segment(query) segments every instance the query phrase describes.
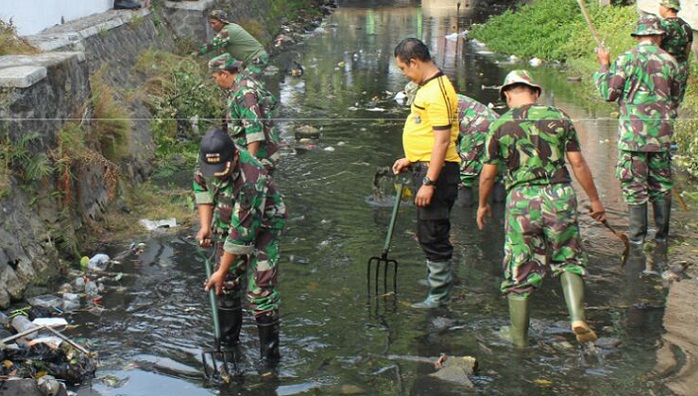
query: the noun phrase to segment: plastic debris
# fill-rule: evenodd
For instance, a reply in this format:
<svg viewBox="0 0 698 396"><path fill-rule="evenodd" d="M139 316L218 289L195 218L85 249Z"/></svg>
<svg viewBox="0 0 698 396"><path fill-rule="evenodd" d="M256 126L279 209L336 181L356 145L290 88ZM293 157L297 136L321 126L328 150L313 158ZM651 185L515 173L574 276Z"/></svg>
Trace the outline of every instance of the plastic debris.
<svg viewBox="0 0 698 396"><path fill-rule="evenodd" d="M57 296L51 295L41 295L33 297L27 299L27 302L33 306L45 308L49 309L53 309L57 307L62 307L63 299Z"/></svg>
<svg viewBox="0 0 698 396"><path fill-rule="evenodd" d="M89 261L87 267L88 270L97 271L104 271L107 267L111 258L108 255L99 253L93 256Z"/></svg>
<svg viewBox="0 0 698 396"><path fill-rule="evenodd" d="M140 224L150 231L160 228L172 228L177 226L176 219L174 218L168 218L170 219L159 220L155 220L143 219L139 220L139 224Z"/></svg>

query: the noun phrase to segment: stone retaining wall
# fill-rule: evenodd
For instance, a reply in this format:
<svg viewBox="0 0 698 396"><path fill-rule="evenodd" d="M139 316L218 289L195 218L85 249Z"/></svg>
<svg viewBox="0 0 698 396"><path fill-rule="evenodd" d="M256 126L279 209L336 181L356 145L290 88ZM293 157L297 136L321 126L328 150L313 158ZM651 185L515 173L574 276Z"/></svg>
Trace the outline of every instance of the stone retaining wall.
<svg viewBox="0 0 698 396"><path fill-rule="evenodd" d="M7 133L13 143L29 133L39 137L31 142L31 150L37 154L43 153L57 159L58 133L68 122L90 124L92 114L88 105L91 91L88 77L101 69L105 83L120 92L141 85L144 77L132 71L142 51L154 49L175 50L174 37L186 34L201 42L208 36L206 16L214 5L212 0L187 1L188 8L179 2L154 13L146 9L135 11L111 10L47 29L36 35L24 37L43 52L36 55L0 56L0 132ZM103 168L94 164L90 166L73 166L70 188L73 194L68 208L62 203L58 175L44 178L40 186L20 187L19 175L12 175L10 193L0 198L0 308L5 308L14 300L20 299L31 283L42 282L55 276L62 267L58 260L60 243L79 239L91 225L100 221L110 201ZM152 116L144 105L137 100L128 103L120 96L114 99L121 100L131 113L133 129L129 147L130 155L119 166L129 181L141 182L151 174L155 148L149 120ZM61 211L65 220L66 215L72 220L67 224L61 224Z"/></svg>

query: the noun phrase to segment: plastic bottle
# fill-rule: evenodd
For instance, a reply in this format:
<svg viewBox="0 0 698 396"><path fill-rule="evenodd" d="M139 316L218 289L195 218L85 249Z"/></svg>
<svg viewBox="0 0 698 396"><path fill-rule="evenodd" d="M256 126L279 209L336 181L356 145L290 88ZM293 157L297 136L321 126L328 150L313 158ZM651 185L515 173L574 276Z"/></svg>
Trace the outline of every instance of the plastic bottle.
<svg viewBox="0 0 698 396"><path fill-rule="evenodd" d="M85 287L85 280L83 277L79 277L75 279L74 283L74 287L76 291L80 292L84 291Z"/></svg>
<svg viewBox="0 0 698 396"><path fill-rule="evenodd" d="M13 328L19 333L37 327L37 326L32 323L26 316L18 315L13 318L11 323ZM38 333L34 332L25 336L25 338L30 339L34 339Z"/></svg>
<svg viewBox="0 0 698 396"><path fill-rule="evenodd" d="M88 297L94 297L98 295L99 293L99 288L97 284L93 281L88 281L85 285L85 293L86 293Z"/></svg>

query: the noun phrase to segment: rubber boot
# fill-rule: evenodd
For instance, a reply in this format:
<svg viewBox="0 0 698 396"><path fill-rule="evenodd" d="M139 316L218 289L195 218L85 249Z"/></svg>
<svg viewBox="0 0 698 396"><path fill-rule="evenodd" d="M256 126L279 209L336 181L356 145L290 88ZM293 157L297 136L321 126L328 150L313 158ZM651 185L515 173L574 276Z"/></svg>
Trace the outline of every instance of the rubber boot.
<svg viewBox="0 0 698 396"><path fill-rule="evenodd" d="M220 301L218 309L219 323L221 334L221 346L224 348L231 348L238 345L243 320L242 303L239 295L235 297L224 296Z"/></svg>
<svg viewBox="0 0 698 396"><path fill-rule="evenodd" d="M119 9L134 10L141 8L140 4L133 2L135 1L129 0L115 0L114 3L114 9Z"/></svg>
<svg viewBox="0 0 698 396"><path fill-rule="evenodd" d="M278 313L265 313L255 317L257 324L260 343L260 360L259 371L262 376L274 375L280 358L279 343L280 321L279 323Z"/></svg>
<svg viewBox="0 0 698 396"><path fill-rule="evenodd" d="M457 207L472 207L474 203L474 193L472 187L460 186L458 192L456 203Z"/></svg>
<svg viewBox="0 0 698 396"><path fill-rule="evenodd" d="M656 226L655 241L661 243L665 243L667 239L669 230L670 217L671 207L671 199L661 199L653 202L654 221Z"/></svg>
<svg viewBox="0 0 698 396"><path fill-rule="evenodd" d="M571 326L579 343L596 342L597 336L594 331L590 328L586 322L584 308L584 283L581 276L565 271L560 275L563 292L570 316Z"/></svg>
<svg viewBox="0 0 698 396"><path fill-rule="evenodd" d="M529 297L513 294L509 294L508 299L510 323L508 338L515 347L524 348L528 345L528 337L530 310Z"/></svg>
<svg viewBox="0 0 698 396"><path fill-rule="evenodd" d="M427 260L429 292L425 300L421 302L412 304L412 308L423 309L427 309L436 308L445 304L448 300L453 280L451 272L451 262L450 260L438 262Z"/></svg>
<svg viewBox="0 0 698 396"><path fill-rule="evenodd" d="M506 201L507 192L504 183L500 181L499 181L494 184L494 185L492 193L492 199L494 203L502 203Z"/></svg>
<svg viewBox="0 0 698 396"><path fill-rule="evenodd" d="M629 205L629 238L630 242L636 245L643 245L647 233L647 227L648 223L647 216L647 203L640 205Z"/></svg>

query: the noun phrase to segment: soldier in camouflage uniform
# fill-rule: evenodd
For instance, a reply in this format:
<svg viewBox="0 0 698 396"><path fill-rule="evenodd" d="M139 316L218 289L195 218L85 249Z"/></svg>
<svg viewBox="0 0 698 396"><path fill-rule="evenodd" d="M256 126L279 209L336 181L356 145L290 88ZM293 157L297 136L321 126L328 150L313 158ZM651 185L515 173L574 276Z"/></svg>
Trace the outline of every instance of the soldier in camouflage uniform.
<svg viewBox="0 0 698 396"><path fill-rule="evenodd" d="M196 238L203 247L211 246L211 241L216 240L217 262L215 271L205 283L206 292L212 287L219 297L219 320L223 346L234 347L238 344L242 321L241 290L246 289L247 299L257 321L263 370L273 369L279 359L279 310L280 296L277 288L279 251L279 237L285 225L287 214L283 200L261 162L244 150L237 150L229 136L220 128L209 132L203 137L200 147L200 167L195 173L193 185L201 226Z"/></svg>
<svg viewBox="0 0 698 396"><path fill-rule="evenodd" d="M458 103L459 135L457 146L461 160L459 193L456 204L465 207L470 207L473 203L473 192L472 187L479 176L483 165L482 160L487 132L490 126L499 116L498 114L483 104L465 95L457 94ZM495 183L494 202L503 202L505 193L501 177Z"/></svg>
<svg viewBox="0 0 698 396"><path fill-rule="evenodd" d="M661 29L665 31L660 46L664 50L674 57L677 62L679 67L678 78L681 89L679 100L679 105L682 101L685 93L690 70L689 65L689 59L693 38L693 34L691 26L685 21L676 15L680 10L679 0L662 0L659 7L660 15L663 19L661 22Z"/></svg>
<svg viewBox="0 0 698 396"><path fill-rule="evenodd" d="M457 94L458 105L459 135L456 144L461 161L460 168L460 182L456 205L463 207L469 207L473 205L473 193L472 188L475 181L479 176L482 166L482 160L486 135L491 123L500 116L488 107L472 98L461 94ZM417 83L411 81L403 88L406 95L406 104L411 106L413 102L419 87ZM495 185L494 195L494 202L504 202L505 193L501 176Z"/></svg>
<svg viewBox="0 0 698 396"><path fill-rule="evenodd" d="M241 63L228 54L223 54L212 59L209 63L209 68L216 82L227 93L227 102L226 121L228 132L238 146L245 149L262 161L267 169L271 171L279 157L278 149L279 141L279 134L272 117L279 101L255 79L248 75L241 73Z"/></svg>
<svg viewBox="0 0 698 396"><path fill-rule="evenodd" d="M632 34L638 42L638 46L622 54L610 66L610 54L607 48L599 48L596 53L601 68L594 74L595 84L602 98L608 101L618 101L620 109L618 141L619 157L615 175L620 181L624 199L629 208L630 239L634 244L643 245L647 232L647 213L648 201L652 202L656 227L655 241L664 242L668 235L671 204L672 177L670 148L674 121L680 93L678 66L674 58L658 46L664 33L657 17L651 15L640 18L636 30Z"/></svg>
<svg viewBox="0 0 698 396"><path fill-rule="evenodd" d="M591 172L582 155L574 126L568 116L557 108L535 104L542 90L525 70L516 70L508 73L499 93L510 109L493 123L488 133L483 168L480 177L480 193L477 217L478 227L484 229L485 216L490 214L488 198L493 188L499 167L502 163L507 169L505 179L508 193L506 206L504 276L501 289L508 297L511 324L508 337L515 346L524 347L528 343L529 295L541 285L548 268L556 275L560 277L573 331L580 343L596 341L596 335L586 322L584 311L584 285L582 276L586 275L587 256L582 246L577 217L577 200L566 165L565 158L569 161L576 178L590 199L593 217L598 220L605 219L604 208L599 199Z"/></svg>
<svg viewBox="0 0 698 396"><path fill-rule="evenodd" d="M229 21L226 13L221 10L213 10L210 15L209 19L210 25L216 34L210 43L204 44L198 52L195 52L191 55L198 56L208 54L214 51L218 50L222 53L228 53L233 57L242 61L244 69L242 74L248 74L255 78L259 78L269 61L269 56L260 42L239 25Z"/></svg>

